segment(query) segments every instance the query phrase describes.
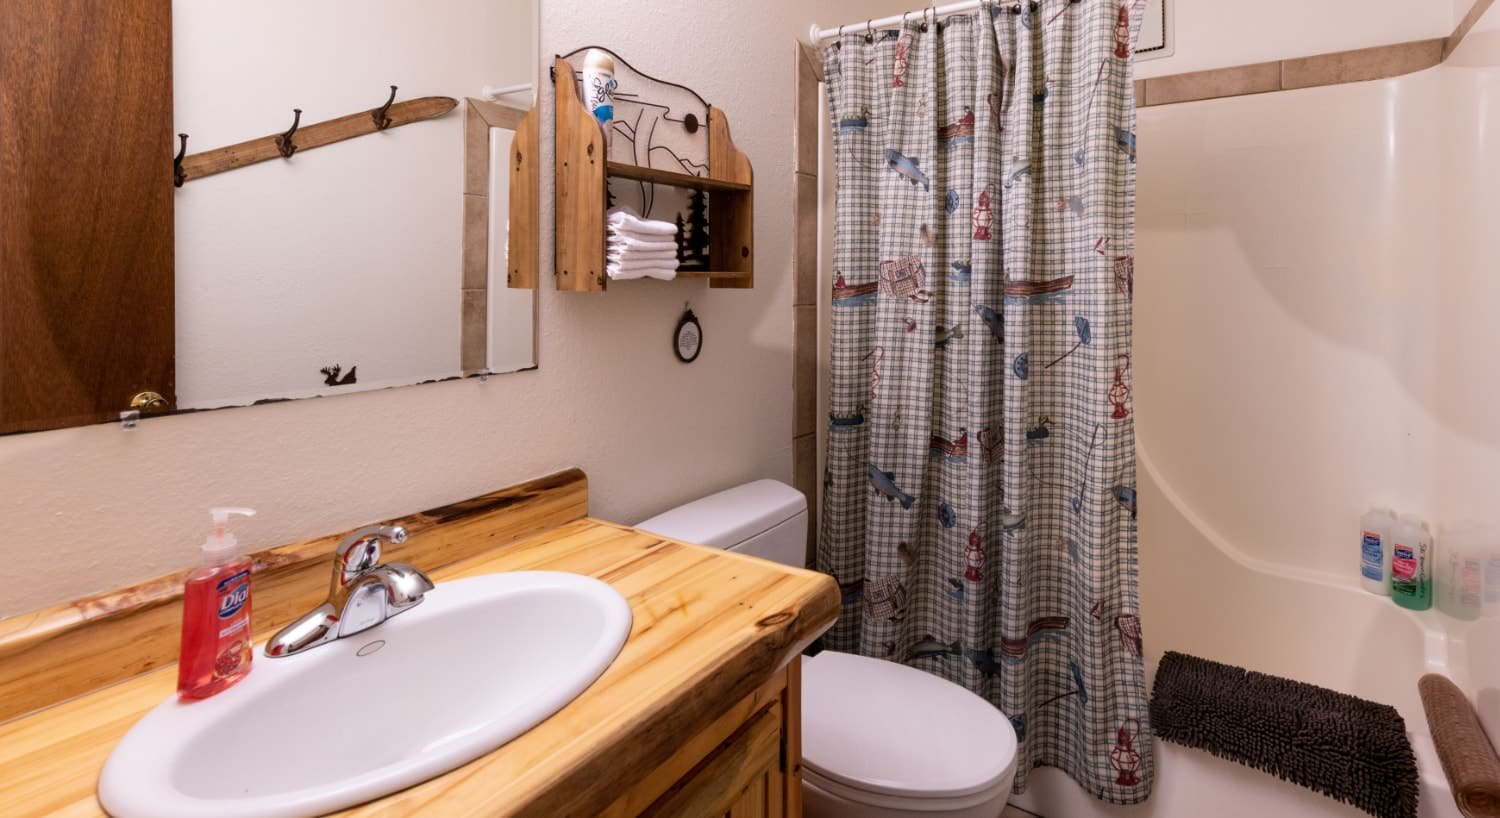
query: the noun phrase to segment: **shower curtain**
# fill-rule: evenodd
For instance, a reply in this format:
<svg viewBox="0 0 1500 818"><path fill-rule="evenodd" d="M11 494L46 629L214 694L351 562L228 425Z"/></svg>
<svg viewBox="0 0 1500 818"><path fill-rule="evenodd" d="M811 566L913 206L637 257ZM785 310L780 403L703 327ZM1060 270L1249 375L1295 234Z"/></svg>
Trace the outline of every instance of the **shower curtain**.
<svg viewBox="0 0 1500 818"><path fill-rule="evenodd" d="M1141 14L1140 0L1049 0L1028 6L991 5L932 24L916 12L899 29L847 32L824 51L838 179L832 317L831 411L818 563L843 589L843 615L826 637L827 647L900 661L954 681L989 699L1009 717L1021 741L1016 788L1024 788L1030 768L1059 766L1101 800L1131 804L1146 799L1153 779L1138 612L1134 442L1130 391L1135 146L1131 51Z"/></svg>

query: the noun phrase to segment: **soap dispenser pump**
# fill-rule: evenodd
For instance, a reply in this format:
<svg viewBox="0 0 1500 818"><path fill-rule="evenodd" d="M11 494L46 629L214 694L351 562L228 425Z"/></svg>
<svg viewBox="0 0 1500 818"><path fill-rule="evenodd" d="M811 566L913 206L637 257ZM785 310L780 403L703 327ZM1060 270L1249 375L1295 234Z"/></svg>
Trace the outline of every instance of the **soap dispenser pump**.
<svg viewBox="0 0 1500 818"><path fill-rule="evenodd" d="M251 664L251 584L252 562L239 552L238 542L227 526L231 515L253 516L256 512L249 508L215 507L210 510L214 525L213 532L202 545L202 563L189 576L185 584L178 689L179 698L186 700L207 698L235 684L249 672Z"/></svg>

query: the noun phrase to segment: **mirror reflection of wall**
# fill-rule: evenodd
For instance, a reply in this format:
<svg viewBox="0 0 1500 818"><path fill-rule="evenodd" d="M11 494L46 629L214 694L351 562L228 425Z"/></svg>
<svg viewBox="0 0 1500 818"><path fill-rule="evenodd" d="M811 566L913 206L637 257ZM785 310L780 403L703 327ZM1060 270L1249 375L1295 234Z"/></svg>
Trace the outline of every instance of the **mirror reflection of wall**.
<svg viewBox="0 0 1500 818"><path fill-rule="evenodd" d="M515 131L492 127L489 131L490 160L488 265L491 272L491 285L488 289L487 362L490 372L515 371L536 365L535 332L534 326L536 298L534 289L511 289L505 286L505 272L507 268L509 228L507 205L510 193L509 188L508 159Z"/></svg>
<svg viewBox="0 0 1500 818"><path fill-rule="evenodd" d="M179 409L206 408L410 384L460 375L460 337L464 135L463 97L479 96L481 87L535 83L537 30L535 0L437 0L436 6L395 0L270 0L231 11L222 3L174 3L174 118L177 130L191 133L191 153L231 144L290 126L294 107L303 109L303 123L323 121L380 105L393 83L401 87L397 100L444 95L461 100L459 109L442 117L190 182L176 192L176 371ZM491 195L489 371L511 371L535 365L534 293L505 289L505 195ZM531 96L519 93L501 102L526 108ZM508 142L498 129L490 134L502 155ZM493 176L504 176L504 161L491 163ZM504 177L491 191L505 192Z"/></svg>

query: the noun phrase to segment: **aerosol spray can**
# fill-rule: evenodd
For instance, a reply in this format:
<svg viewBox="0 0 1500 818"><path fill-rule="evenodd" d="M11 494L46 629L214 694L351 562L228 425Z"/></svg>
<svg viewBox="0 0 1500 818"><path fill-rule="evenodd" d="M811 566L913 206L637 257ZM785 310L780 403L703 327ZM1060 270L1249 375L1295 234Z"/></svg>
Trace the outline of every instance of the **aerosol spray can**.
<svg viewBox="0 0 1500 818"><path fill-rule="evenodd" d="M590 49L585 56L582 75L585 101L586 106L599 122L604 130L606 149L611 145L614 93L617 84L614 75L614 61L608 54L598 49Z"/></svg>

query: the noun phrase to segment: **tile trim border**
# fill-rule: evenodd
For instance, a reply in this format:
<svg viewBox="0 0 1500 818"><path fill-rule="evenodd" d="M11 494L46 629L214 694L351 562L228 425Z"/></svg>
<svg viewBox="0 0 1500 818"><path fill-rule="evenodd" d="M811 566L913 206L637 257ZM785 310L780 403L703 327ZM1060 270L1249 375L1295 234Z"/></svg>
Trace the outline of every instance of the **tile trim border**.
<svg viewBox="0 0 1500 818"><path fill-rule="evenodd" d="M1148 78L1134 82L1137 108L1390 78L1415 72L1441 64L1451 55L1494 0L1476 0L1468 13L1449 36L1259 63L1234 66Z"/></svg>
<svg viewBox="0 0 1500 818"><path fill-rule="evenodd" d="M1473 27L1494 2L1494 0L1476 0L1462 20L1445 41L1441 57L1445 61L1450 57Z"/></svg>
<svg viewBox="0 0 1500 818"><path fill-rule="evenodd" d="M823 69L821 55L811 46L798 42L794 51L794 127L792 172L794 237L792 310L793 316L792 431L793 485L808 498L808 530L806 566L814 566L819 526L816 426L818 379L818 309L819 141L823 126L819 107Z"/></svg>

